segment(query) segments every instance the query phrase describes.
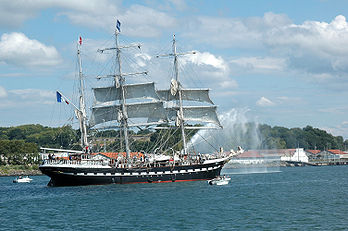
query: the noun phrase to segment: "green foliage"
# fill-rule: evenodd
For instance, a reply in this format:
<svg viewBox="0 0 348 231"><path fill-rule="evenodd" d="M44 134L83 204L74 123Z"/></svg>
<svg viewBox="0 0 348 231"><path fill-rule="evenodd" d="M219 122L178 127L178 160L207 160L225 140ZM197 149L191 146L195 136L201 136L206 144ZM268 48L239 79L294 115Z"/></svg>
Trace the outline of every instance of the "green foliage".
<svg viewBox="0 0 348 231"><path fill-rule="evenodd" d="M21 126L5 128L0 128L0 140L23 140L29 143L35 143L39 146L48 146L54 148L68 148L75 143L79 143L79 138L77 131L71 128L71 126L66 126L55 128L45 127L41 125L23 125Z"/></svg>
<svg viewBox="0 0 348 231"><path fill-rule="evenodd" d="M348 144L348 140L344 141L342 136L338 136L336 137L330 134L323 130L309 126L307 126L303 129L299 128L290 128L292 129L277 126L273 127L266 125L260 125L259 129L261 137L261 143L260 148L292 148L301 147L307 149L317 149L321 150L332 149L339 149L343 150L345 148L344 144Z"/></svg>
<svg viewBox="0 0 348 231"><path fill-rule="evenodd" d="M64 148L69 148L78 142L79 138L76 131L69 126L65 126L56 128L45 127L41 125L23 125L15 127L4 127L0 128L0 164L32 164L37 162L39 154L39 147Z"/></svg>
<svg viewBox="0 0 348 231"><path fill-rule="evenodd" d="M45 147L71 149L77 150L81 148L79 143L80 135L79 130L75 130L70 126L66 126L54 128L37 125L23 125L15 127L0 127L0 164L8 163L12 165L21 164L35 164L35 160L38 160L39 147ZM280 149L302 147L308 149L345 149L348 145L348 140L344 140L340 135L336 137L323 130L309 126L302 128L288 128L277 126L272 127L268 125L264 124L258 126L253 123L248 123L234 129L244 131L237 137L231 137L236 143L246 149L265 149L276 148ZM131 150L150 152L157 148L159 152L172 152L171 149L180 150L183 146L180 129L158 130L154 131L147 129L137 131L129 131L130 138L130 146ZM97 147L92 151L104 151L103 143L106 143L106 151L124 151L124 143L120 144L120 137L124 134L114 130L107 131L92 131L95 138L93 142ZM188 142L198 130L186 130L186 139Z"/></svg>
<svg viewBox="0 0 348 231"><path fill-rule="evenodd" d="M0 153L1 157L0 164L6 164L4 163L13 164L30 164L36 162L34 161L38 159L38 148L36 144L34 143L27 143L22 140L0 140Z"/></svg>

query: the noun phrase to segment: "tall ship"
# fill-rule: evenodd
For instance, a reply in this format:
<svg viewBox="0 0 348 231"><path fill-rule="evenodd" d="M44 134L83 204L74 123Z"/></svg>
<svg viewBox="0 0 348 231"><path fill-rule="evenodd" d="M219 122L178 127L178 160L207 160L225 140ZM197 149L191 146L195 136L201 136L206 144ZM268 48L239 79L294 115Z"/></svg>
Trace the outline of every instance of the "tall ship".
<svg viewBox="0 0 348 231"><path fill-rule="evenodd" d="M50 177L49 186L65 186L106 184L152 183L209 180L219 176L224 165L234 156L243 151L240 147L235 151L224 152L222 148L214 153L198 153L188 149L187 131L202 129L222 129L216 112L217 108L209 97L209 89L184 88L180 82L178 66L178 57L182 55L194 55L196 52L182 53L177 53L175 34L172 43L172 53L158 56L159 57L170 56L174 61L173 77L168 85L169 89L157 90L154 82L144 82L128 83L127 78L148 73L123 73L121 62L121 50L136 46L140 48L140 44L126 45L119 45L120 24L118 20L115 32L115 47L99 49L100 54L106 51L115 52L116 69L114 73L105 77L112 78L112 85L92 88L94 99L90 117L88 118L85 105L84 78L80 56L82 43L81 36L77 46L77 54L79 66L79 106L70 103L74 108L78 120L81 136L81 150L66 150L46 148L42 148L46 156L39 168L42 173ZM139 150L131 150L130 137L132 129L140 129L143 127L155 130L179 131L181 138L180 145L176 145L177 149L163 145L170 139L162 139L158 142L152 144L153 148L149 151ZM102 127L106 124L105 129L115 128L121 137L120 144L124 151L112 153L113 155L106 157L94 151L90 131L96 127ZM57 101L71 102L61 92L57 91ZM54 157L53 151L65 153L64 157L58 158ZM199 122L199 126L192 123ZM198 102L195 106L192 102ZM98 75L99 79L104 77Z"/></svg>

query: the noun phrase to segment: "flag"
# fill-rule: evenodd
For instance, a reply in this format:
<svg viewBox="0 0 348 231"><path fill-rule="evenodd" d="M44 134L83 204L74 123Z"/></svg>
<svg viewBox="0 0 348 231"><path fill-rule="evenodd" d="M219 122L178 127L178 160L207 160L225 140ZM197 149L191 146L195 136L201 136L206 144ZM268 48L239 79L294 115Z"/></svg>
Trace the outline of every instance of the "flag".
<svg viewBox="0 0 348 231"><path fill-rule="evenodd" d="M116 27L119 33L120 31L121 33L120 28L121 24L119 20L117 20Z"/></svg>
<svg viewBox="0 0 348 231"><path fill-rule="evenodd" d="M61 103L59 102L62 102L62 98L63 100L66 104L70 104L68 103L70 102L63 97L62 96L60 93L60 92L56 91L58 92L56 92L57 102Z"/></svg>
<svg viewBox="0 0 348 231"><path fill-rule="evenodd" d="M78 43L81 45L82 45L82 39L80 35Z"/></svg>
<svg viewBox="0 0 348 231"><path fill-rule="evenodd" d="M62 96L58 91L56 92L57 102L62 102Z"/></svg>

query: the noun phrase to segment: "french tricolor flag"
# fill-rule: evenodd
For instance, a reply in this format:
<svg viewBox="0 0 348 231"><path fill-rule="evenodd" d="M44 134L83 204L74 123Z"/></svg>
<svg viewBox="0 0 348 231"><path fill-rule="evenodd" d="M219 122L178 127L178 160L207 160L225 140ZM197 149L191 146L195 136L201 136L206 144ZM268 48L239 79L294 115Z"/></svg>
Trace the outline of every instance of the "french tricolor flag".
<svg viewBox="0 0 348 231"><path fill-rule="evenodd" d="M56 93L57 101L58 102L60 102L58 103L62 102L62 98L63 100L66 104L70 104L69 103L66 99L63 98L65 97L62 97L61 93L57 91Z"/></svg>

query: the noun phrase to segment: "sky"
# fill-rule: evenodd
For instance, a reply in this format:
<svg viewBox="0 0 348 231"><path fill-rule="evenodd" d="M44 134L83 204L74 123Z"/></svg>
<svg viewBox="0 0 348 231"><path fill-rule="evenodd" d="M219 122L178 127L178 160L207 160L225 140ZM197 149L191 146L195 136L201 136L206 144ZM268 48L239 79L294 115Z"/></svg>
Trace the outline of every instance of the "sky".
<svg viewBox="0 0 348 231"><path fill-rule="evenodd" d="M211 98L219 107L219 113L225 113L233 109L245 112L249 120L274 126L297 127L311 126L326 130L334 135L340 135L348 139L348 22L348 0L264 0L252 1L248 0L192 1L178 0L158 1L66 0L0 0L0 126L13 126L25 124L41 124L47 126L61 126L72 117L72 107L56 103L55 93L58 89L77 104L76 97L77 77L76 46L78 37L82 36L83 42L81 50L84 74L87 83L94 85L96 75L105 74L116 67L109 60L113 58L112 54L98 54L97 49L113 46L116 19L121 21L120 43L124 44L138 42L142 43L141 50L133 49L129 59L124 60L125 67L130 69L137 63L136 69L149 71L147 78L153 79L161 89L168 86L172 73L171 60L164 58L155 59L156 54L171 52L171 40L175 33L179 52L196 51L196 55L187 55L180 57L180 77L184 87L203 87L211 89Z"/></svg>

